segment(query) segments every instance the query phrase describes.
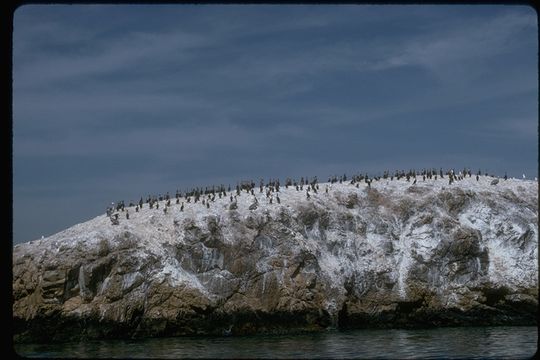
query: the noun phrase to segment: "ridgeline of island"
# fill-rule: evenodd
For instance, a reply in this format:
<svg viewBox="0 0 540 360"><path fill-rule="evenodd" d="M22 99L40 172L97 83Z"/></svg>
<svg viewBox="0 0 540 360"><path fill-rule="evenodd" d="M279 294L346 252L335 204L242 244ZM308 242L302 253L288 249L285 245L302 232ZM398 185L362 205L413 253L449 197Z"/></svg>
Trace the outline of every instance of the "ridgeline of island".
<svg viewBox="0 0 540 360"><path fill-rule="evenodd" d="M538 291L538 182L462 174L444 178L443 176L356 178L320 183L316 181L252 186L204 194L176 194L176 198L148 199L145 203L108 209L107 213L46 238L13 246L13 300L14 340L18 342L58 341L84 339L195 335L229 335L323 330L329 328L465 326L470 325L533 325L537 323Z"/></svg>

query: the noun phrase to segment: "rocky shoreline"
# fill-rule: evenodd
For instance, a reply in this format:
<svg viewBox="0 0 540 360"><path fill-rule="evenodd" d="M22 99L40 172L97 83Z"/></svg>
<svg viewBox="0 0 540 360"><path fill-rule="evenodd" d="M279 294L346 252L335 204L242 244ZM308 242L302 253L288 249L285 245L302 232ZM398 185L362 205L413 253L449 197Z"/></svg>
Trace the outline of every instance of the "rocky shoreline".
<svg viewBox="0 0 540 360"><path fill-rule="evenodd" d="M144 207L119 225L114 225L103 215L42 240L16 245L13 251L13 300L14 342L62 341L86 339L197 335L235 335L316 331L327 329L499 325L536 325L538 312L538 183L511 179L492 186L489 176L477 181L467 178L454 187L440 180L412 185L404 181L375 182L369 187L334 184L328 193L312 194L310 199L291 187L280 191L281 204L267 204L262 194L256 209L249 209L255 195L244 193L237 199L237 209L230 210L228 195L209 208L203 206L181 209L173 206L165 213Z"/></svg>

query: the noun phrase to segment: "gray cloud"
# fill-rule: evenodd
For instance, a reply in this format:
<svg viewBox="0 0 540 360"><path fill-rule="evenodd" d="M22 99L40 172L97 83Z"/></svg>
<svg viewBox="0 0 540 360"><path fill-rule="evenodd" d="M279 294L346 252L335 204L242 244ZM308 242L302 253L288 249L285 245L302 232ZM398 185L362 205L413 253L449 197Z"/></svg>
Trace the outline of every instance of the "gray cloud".
<svg viewBox="0 0 540 360"><path fill-rule="evenodd" d="M190 186L231 183L244 178L326 175L356 170L379 172L387 168L470 165L498 170L537 172L535 132L537 119L537 26L534 13L525 7L353 6L31 6L21 7L15 15L13 92L14 198L15 242L26 241L99 214L108 202ZM500 142L512 145L510 150L500 148ZM47 222L40 217L47 206Z"/></svg>

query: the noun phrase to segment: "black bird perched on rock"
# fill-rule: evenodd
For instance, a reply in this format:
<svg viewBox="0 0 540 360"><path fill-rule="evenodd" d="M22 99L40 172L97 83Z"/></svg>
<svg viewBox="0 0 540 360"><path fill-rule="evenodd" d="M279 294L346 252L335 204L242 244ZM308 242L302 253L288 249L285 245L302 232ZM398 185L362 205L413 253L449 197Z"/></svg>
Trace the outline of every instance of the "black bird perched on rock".
<svg viewBox="0 0 540 360"><path fill-rule="evenodd" d="M279 196L276 195L276 199L278 203L279 204L280 204L280 200Z"/></svg>
<svg viewBox="0 0 540 360"><path fill-rule="evenodd" d="M415 179L413 183L413 185L416 184L417 180Z"/></svg>

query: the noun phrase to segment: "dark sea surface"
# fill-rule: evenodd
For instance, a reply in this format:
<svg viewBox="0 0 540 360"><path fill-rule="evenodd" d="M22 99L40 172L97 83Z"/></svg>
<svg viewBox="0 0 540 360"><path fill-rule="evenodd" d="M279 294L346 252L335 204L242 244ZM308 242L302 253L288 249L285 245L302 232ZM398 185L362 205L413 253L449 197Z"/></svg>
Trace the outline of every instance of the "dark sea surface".
<svg viewBox="0 0 540 360"><path fill-rule="evenodd" d="M90 341L56 344L15 344L15 350L19 355L28 357L113 358L305 358L311 359L322 358L373 358L391 359L424 358L484 359L489 358L512 359L525 359L532 358L537 350L538 328L533 326L517 327L470 327L411 330L394 329L388 330L371 330L329 331L318 333L290 335L265 335L234 337L185 337L126 340Z"/></svg>

